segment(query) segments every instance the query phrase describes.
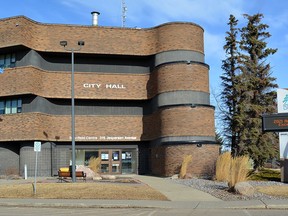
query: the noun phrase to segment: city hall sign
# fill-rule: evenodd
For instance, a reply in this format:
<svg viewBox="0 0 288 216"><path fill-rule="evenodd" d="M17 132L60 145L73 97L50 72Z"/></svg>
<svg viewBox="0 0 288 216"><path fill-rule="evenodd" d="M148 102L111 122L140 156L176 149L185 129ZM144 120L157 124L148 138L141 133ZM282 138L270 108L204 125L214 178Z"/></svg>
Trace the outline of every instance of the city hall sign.
<svg viewBox="0 0 288 216"><path fill-rule="evenodd" d="M98 89L102 88L109 89L126 89L126 86L122 85L124 84L114 83L109 83L105 84L97 83L84 83L83 86L85 88L91 88Z"/></svg>

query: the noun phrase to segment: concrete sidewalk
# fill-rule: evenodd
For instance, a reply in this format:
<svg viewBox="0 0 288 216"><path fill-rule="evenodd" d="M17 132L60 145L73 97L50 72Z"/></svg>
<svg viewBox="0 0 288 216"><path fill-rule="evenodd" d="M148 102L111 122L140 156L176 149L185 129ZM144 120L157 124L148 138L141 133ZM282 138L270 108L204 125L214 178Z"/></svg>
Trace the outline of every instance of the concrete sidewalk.
<svg viewBox="0 0 288 216"><path fill-rule="evenodd" d="M132 177L146 184L164 194L170 201L142 200L113 200L77 199L8 199L0 198L0 206L43 207L81 208L171 208L175 209L179 208L184 209L221 209L225 208L246 209L288 209L288 200L260 200L238 201L223 201L212 196L211 195L184 185L178 184L168 179L150 176L133 175Z"/></svg>
<svg viewBox="0 0 288 216"><path fill-rule="evenodd" d="M209 194L193 188L183 185L175 183L168 179L158 177L150 176L145 176L137 175L132 178L134 178L146 184L165 195L170 201L176 202L197 201L197 202L210 201L220 202L223 201Z"/></svg>
<svg viewBox="0 0 288 216"><path fill-rule="evenodd" d="M0 206L13 207L32 207L69 208L159 208L182 209L288 209L288 205L287 200L270 200L262 201L258 200L242 201L225 201L220 202L210 201L161 201L135 200L95 200L87 199L83 200L73 199L11 199L0 199Z"/></svg>

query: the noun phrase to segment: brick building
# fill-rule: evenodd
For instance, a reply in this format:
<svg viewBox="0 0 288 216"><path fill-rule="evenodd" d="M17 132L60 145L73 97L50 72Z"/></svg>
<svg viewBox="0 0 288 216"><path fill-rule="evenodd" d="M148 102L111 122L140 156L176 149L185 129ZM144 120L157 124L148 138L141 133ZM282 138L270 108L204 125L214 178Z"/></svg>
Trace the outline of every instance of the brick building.
<svg viewBox="0 0 288 216"><path fill-rule="evenodd" d="M170 176L178 172L184 155L192 154L193 160L187 171L196 175L208 175L213 173L215 161L219 153L219 146L215 141L214 116L214 107L210 105L209 84L209 67L204 60L203 28L195 24L182 22L168 23L152 28L144 29L91 26L48 24L39 23L23 16L0 19L0 170L0 174L16 171L23 175L24 164L28 169L28 176L34 176L35 158L34 141L41 141L42 145L38 158L38 176L56 175L58 168L71 165L71 52L65 50L58 42L68 40L67 48L78 48L77 41L86 41L81 50L75 52L75 119L76 165L86 165L91 156L101 157L101 172L119 174L131 173Z"/></svg>

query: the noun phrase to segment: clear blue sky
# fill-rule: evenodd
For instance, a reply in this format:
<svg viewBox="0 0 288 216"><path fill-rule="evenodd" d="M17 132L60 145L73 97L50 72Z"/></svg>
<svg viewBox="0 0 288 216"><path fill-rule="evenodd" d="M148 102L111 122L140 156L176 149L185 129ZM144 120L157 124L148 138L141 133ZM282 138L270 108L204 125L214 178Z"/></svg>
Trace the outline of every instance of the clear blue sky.
<svg viewBox="0 0 288 216"><path fill-rule="evenodd" d="M220 85L220 81L219 77L222 73L221 68L221 61L225 58L225 54L222 48L224 43L225 33L228 29L227 23L230 14L233 14L239 21L239 25L243 24L242 14L247 14L252 15L258 13L264 14L264 18L262 22L271 26L268 30L272 35L268 42L268 47L273 48L278 48L278 52L268 59L272 67L272 76L278 78L276 82L280 88L288 88L288 75L286 67L288 60L288 0L125 0L127 9L126 27L132 27L147 28L156 26L166 22L179 21L186 21L193 22L202 26L205 31L205 62L210 65L210 87L211 93L219 94ZM0 18L4 18L12 16L24 15L36 21L44 23L55 23L85 25L91 25L91 11L97 11L101 13L99 20L99 25L104 26L122 26L122 0L10 0L8 1L1 1L1 11Z"/></svg>

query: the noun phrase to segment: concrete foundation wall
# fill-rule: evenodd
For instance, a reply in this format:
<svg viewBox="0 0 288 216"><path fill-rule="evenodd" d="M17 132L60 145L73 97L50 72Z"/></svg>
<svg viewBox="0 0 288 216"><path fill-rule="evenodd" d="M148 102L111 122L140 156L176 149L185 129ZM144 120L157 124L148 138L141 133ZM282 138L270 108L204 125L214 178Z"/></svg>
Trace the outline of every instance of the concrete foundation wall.
<svg viewBox="0 0 288 216"><path fill-rule="evenodd" d="M0 157L1 161L0 166L0 175L15 175L19 174L19 148L17 143L9 143L9 145L6 144L8 143L1 143L0 141Z"/></svg>

